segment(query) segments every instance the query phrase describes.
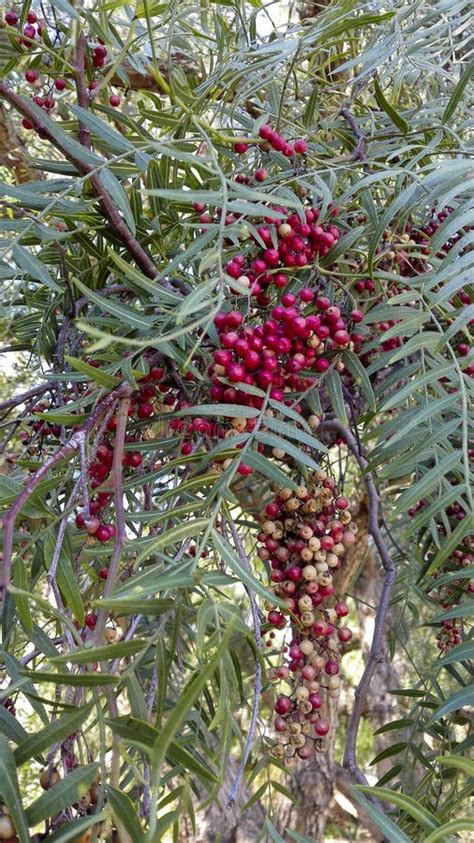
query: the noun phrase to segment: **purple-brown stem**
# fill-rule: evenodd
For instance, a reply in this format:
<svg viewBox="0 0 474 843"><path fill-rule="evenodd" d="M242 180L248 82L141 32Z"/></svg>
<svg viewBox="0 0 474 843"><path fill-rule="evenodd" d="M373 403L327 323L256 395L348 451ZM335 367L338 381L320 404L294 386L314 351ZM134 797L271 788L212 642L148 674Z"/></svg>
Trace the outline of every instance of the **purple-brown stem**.
<svg viewBox="0 0 474 843"><path fill-rule="evenodd" d="M352 153L352 158L363 162L367 161L365 152L366 142L366 137L360 128L356 120L347 106L344 106L340 112L351 128L356 138L356 145Z"/></svg>
<svg viewBox="0 0 474 843"><path fill-rule="evenodd" d="M124 446L129 409L131 400L132 388L127 385L127 390L120 400L116 417L117 421L112 468L112 476L116 525L116 537L114 549L110 562L107 579L105 583L103 594L104 599L110 597L116 582L122 550L126 539L126 529L122 480ZM108 610L102 609L98 613L97 623L93 634L97 644L103 643L104 633Z"/></svg>
<svg viewBox="0 0 474 843"><path fill-rule="evenodd" d="M74 65L74 71L77 99L79 106L85 109L89 109L90 101L85 81L85 52L87 43L84 34L81 33L78 38L75 54ZM79 121L79 139L81 144L87 148L91 149L91 131L85 124Z"/></svg>
<svg viewBox="0 0 474 843"><path fill-rule="evenodd" d="M357 764L357 737L362 713L371 682L377 667L383 661L382 644L391 593L396 575L396 567L385 543L379 524L381 519L378 490L371 472L367 470L369 465L354 434L339 421L332 420L323 422L321 431L334 433L343 440L355 458L363 474L368 498L368 531L372 538L379 554L385 573L385 577L380 601L376 613L373 636L369 653L362 676L354 695L354 704L348 725L343 765L358 784L368 784L367 780Z"/></svg>
<svg viewBox="0 0 474 843"><path fill-rule="evenodd" d="M81 428L72 435L69 441L47 459L44 463L29 479L14 503L3 518L4 541L3 552L3 560L0 569L0 599L3 599L3 593L8 587L10 581L12 558L14 527L16 519L24 505L35 490L37 486L53 467L78 451L81 438L89 433L94 426L97 420L114 402L125 394L129 395L131 389L128 384L122 384L104 398L91 413L89 419Z"/></svg>

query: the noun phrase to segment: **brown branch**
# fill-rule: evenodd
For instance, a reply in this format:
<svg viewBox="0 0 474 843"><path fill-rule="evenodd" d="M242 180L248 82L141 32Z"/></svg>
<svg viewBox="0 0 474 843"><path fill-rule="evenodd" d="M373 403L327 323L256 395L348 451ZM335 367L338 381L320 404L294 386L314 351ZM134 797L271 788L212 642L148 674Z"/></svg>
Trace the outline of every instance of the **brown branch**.
<svg viewBox="0 0 474 843"><path fill-rule="evenodd" d="M111 559L103 593L103 599L110 597L116 582L122 550L126 539L126 532L125 515L123 501L122 472L123 468L122 464L128 414L131 400L132 388L127 385L127 390L123 392L123 396L120 401L116 417L117 421L112 468L112 472L116 525L116 538L114 550ZM101 609L98 614L94 635L95 640L98 644L102 643L107 616L107 610Z"/></svg>
<svg viewBox="0 0 474 843"><path fill-rule="evenodd" d="M48 382L41 385L36 386L25 392L4 401L0 403L0 412L8 410L26 402L29 399L42 395L54 386L52 382Z"/></svg>
<svg viewBox="0 0 474 843"><path fill-rule="evenodd" d="M367 784L367 780L357 764L357 739L360 722L370 685L377 667L383 661L382 646L390 597L396 574L396 567L385 543L380 527L379 495L372 473L367 470L369 465L354 434L337 420L323 422L322 427L323 432L331 432L342 438L355 458L364 476L368 501L368 530L378 551L385 573L385 577L380 600L375 619L373 636L368 658L360 681L354 695L355 699L348 726L343 764L355 781L361 784Z"/></svg>
<svg viewBox="0 0 474 843"><path fill-rule="evenodd" d="M47 459L44 463L28 480L22 491L4 517L3 522L4 537L3 558L0 570L0 598L4 597L3 592L8 588L11 572L14 529L15 520L23 507L38 485L53 467L78 451L81 437L90 432L99 417L107 410L110 405L125 394L129 394L131 387L127 384L122 384L102 400L91 414L88 420L81 428L72 435L69 441Z"/></svg>
<svg viewBox="0 0 474 843"><path fill-rule="evenodd" d="M360 128L356 120L346 105L340 111L341 115L347 122L351 128L357 140L356 145L352 153L352 158L355 160L359 160L364 162L367 160L365 152L366 144L366 137Z"/></svg>
<svg viewBox="0 0 474 843"><path fill-rule="evenodd" d="M65 156L68 161L73 164L82 175L90 175L90 181L95 192L98 197L103 212L109 223L111 230L123 244L141 269L149 278L157 279L158 271L156 266L151 258L130 230L120 215L112 198L105 188L100 175L94 166L64 147L62 143L42 121L37 112L37 108L11 90L5 83L0 81L0 95L5 99L18 111L30 120L36 130L42 138L46 139Z"/></svg>
<svg viewBox="0 0 474 843"><path fill-rule="evenodd" d="M87 43L85 36L81 33L78 38L75 55L74 64L74 73L78 105L87 110L90 105L90 100L85 81L85 54ZM87 148L91 149L91 131L86 125L79 120L79 140L81 144Z"/></svg>

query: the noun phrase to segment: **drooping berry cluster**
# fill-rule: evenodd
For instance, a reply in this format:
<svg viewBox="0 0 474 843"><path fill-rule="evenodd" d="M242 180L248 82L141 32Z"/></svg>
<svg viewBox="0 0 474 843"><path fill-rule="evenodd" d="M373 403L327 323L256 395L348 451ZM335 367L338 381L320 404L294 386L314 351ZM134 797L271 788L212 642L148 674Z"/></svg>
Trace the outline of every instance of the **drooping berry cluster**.
<svg viewBox="0 0 474 843"><path fill-rule="evenodd" d="M352 521L347 498L336 493L334 480L323 471L319 471L309 479L308 485L296 488L280 488L274 500L266 506L265 517L259 537L259 557L271 565L274 594L285 602L291 616L274 607L268 614L268 624L281 631L290 623L292 639L287 650L288 661L275 669L274 679L285 684L275 703L276 718L274 725L280 739L272 748L272 753L279 758L290 758L296 755L303 759L309 758L314 751L324 751L326 747L324 738L330 730L328 700L339 695L341 681L339 676L342 646L352 639L352 631L340 622L349 612L346 603L336 598L333 577L334 572L341 567L346 550L354 543L357 527Z"/></svg>

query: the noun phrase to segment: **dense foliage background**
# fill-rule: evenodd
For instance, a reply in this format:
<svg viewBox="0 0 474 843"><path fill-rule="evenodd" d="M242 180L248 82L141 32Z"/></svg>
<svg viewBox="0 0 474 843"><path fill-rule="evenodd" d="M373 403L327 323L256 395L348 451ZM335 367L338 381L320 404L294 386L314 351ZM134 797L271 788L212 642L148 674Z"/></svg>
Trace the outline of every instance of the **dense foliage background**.
<svg viewBox="0 0 474 843"><path fill-rule="evenodd" d="M2 399L0 403L2 537L0 689L0 840L216 841L467 840L474 830L467 808L472 786L472 615L473 569L470 415L474 366L469 338L473 317L472 9L462 0L286 3L261 0L26 2L4 7L0 32L0 239Z"/></svg>

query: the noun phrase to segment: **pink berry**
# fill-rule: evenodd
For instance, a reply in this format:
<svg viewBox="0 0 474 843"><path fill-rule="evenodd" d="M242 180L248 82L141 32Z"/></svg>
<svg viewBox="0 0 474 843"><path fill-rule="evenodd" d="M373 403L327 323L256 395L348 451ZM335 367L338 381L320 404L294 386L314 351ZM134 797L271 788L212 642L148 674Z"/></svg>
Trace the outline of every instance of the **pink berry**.
<svg viewBox="0 0 474 843"><path fill-rule="evenodd" d="M245 154L248 150L249 147L247 143L241 141L237 141L234 145L234 149L237 154Z"/></svg>
<svg viewBox="0 0 474 843"><path fill-rule="evenodd" d="M293 704L290 698L284 695L280 695L275 704L274 709L278 715L283 715L287 714L293 708Z"/></svg>
<svg viewBox="0 0 474 843"><path fill-rule="evenodd" d="M37 16L35 12L30 10L27 15L27 22L30 24L35 24L37 21Z"/></svg>
<svg viewBox="0 0 474 843"><path fill-rule="evenodd" d="M121 98L120 96L116 94L112 94L109 98L109 103L112 107L116 107L120 106L121 102Z"/></svg>
<svg viewBox="0 0 474 843"><path fill-rule="evenodd" d="M16 25L18 21L18 17L17 13L13 10L9 10L5 15L5 21L8 25L12 26Z"/></svg>
<svg viewBox="0 0 474 843"><path fill-rule="evenodd" d="M25 73L25 79L31 84L35 83L37 81L38 77L38 72L34 69L28 69Z"/></svg>
<svg viewBox="0 0 474 843"><path fill-rule="evenodd" d="M308 146L307 142L303 139L299 139L295 141L294 146L294 151L298 154L303 154L307 152Z"/></svg>
<svg viewBox="0 0 474 843"><path fill-rule="evenodd" d="M330 730L330 726L328 722L320 718L315 725L315 731L317 735L321 736L325 736Z"/></svg>

